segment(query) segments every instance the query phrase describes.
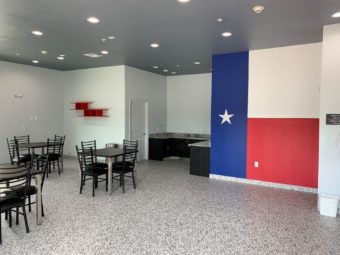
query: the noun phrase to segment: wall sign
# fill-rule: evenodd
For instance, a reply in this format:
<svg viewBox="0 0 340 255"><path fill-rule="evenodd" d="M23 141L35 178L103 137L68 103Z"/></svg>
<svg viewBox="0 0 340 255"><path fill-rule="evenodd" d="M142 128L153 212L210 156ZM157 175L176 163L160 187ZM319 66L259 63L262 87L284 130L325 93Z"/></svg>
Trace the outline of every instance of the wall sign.
<svg viewBox="0 0 340 255"><path fill-rule="evenodd" d="M340 125L340 114L326 114L326 125Z"/></svg>

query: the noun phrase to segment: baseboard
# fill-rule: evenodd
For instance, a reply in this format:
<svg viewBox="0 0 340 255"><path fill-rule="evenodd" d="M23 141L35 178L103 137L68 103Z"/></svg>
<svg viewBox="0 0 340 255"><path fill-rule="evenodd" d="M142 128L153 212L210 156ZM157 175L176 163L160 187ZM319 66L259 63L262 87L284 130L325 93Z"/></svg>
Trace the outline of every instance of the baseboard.
<svg viewBox="0 0 340 255"><path fill-rule="evenodd" d="M282 189L298 191L312 193L318 193L318 191L316 188L312 188L299 186L284 184L275 183L262 181L256 180L252 180L240 178L224 176L218 175L210 174L210 178L213 179L227 181L241 183L253 185L263 186L267 187L278 188Z"/></svg>

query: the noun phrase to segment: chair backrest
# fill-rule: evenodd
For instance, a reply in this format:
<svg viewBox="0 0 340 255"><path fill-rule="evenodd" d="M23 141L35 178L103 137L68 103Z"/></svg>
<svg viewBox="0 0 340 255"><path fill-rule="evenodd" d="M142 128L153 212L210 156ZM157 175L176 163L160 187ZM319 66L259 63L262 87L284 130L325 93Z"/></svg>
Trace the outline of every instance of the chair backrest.
<svg viewBox="0 0 340 255"><path fill-rule="evenodd" d="M66 136L65 135L63 136L55 135L54 139L58 141L60 144L61 142L61 147L60 154L63 155L63 149L65 141Z"/></svg>
<svg viewBox="0 0 340 255"><path fill-rule="evenodd" d="M14 141L15 139L18 143L19 147L17 148L18 150L19 155L27 154L31 154L30 149L31 148L22 148L21 149L20 144L26 144L30 143L30 136L28 135L24 135L26 136L14 136Z"/></svg>
<svg viewBox="0 0 340 255"><path fill-rule="evenodd" d="M86 150L82 149L82 154L81 152L82 158L81 158L83 166L83 170L89 169L93 170L93 167L95 167L96 159L95 155L94 157L94 152L93 147L88 147Z"/></svg>
<svg viewBox="0 0 340 255"><path fill-rule="evenodd" d="M81 173L82 172L83 172L85 168L84 163L83 153L82 149L79 148L77 144L76 146L76 149L78 161Z"/></svg>
<svg viewBox="0 0 340 255"><path fill-rule="evenodd" d="M97 161L97 157L93 155L95 154L93 152L96 151L96 140L91 140L93 141L85 141L85 142L83 141L81 142L82 148L83 153L89 157L90 149L92 152L90 153L92 153L91 160L96 163Z"/></svg>
<svg viewBox="0 0 340 255"><path fill-rule="evenodd" d="M14 140L13 163L16 162L18 166L22 163L25 163L26 167L28 163L32 164L33 163L31 160L31 154L28 154L29 150L24 149L20 149L19 143L19 139L18 141L14 136Z"/></svg>
<svg viewBox="0 0 340 255"><path fill-rule="evenodd" d="M3 200L14 198L18 198L25 199L27 194L28 194L28 190L30 183L30 167L18 166L16 167L6 169L6 173L5 174L3 170L2 172L2 176L4 176L8 175L9 179L0 184L0 195L1 199L5 199ZM19 193L15 192L8 192L12 189L19 189L24 191ZM1 200L0 202L0 209L1 207Z"/></svg>
<svg viewBox="0 0 340 255"><path fill-rule="evenodd" d="M7 145L10 158L10 161L13 166L14 162L14 159L17 155L16 145L15 140L9 140L7 137L6 139Z"/></svg>
<svg viewBox="0 0 340 255"><path fill-rule="evenodd" d="M60 154L61 152L62 144L60 140L54 139L47 139L47 154Z"/></svg>
<svg viewBox="0 0 340 255"><path fill-rule="evenodd" d="M123 145L123 163L124 167L127 166L132 167L130 168L134 169L136 161L138 145L138 141L133 141L125 140L124 138Z"/></svg>

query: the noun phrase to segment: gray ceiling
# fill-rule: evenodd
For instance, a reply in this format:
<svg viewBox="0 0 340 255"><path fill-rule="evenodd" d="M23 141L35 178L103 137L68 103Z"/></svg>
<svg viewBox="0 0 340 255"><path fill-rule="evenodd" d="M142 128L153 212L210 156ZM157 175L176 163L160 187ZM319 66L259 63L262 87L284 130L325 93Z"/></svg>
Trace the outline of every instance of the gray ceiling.
<svg viewBox="0 0 340 255"><path fill-rule="evenodd" d="M340 22L340 18L335 19L330 16L340 10L340 0L197 0L193 0L186 4L181 4L174 0L0 0L0 60L31 65L36 65L31 62L34 58L40 61L37 66L60 70L68 70L124 64L145 70L166 75L162 70L167 68L170 75L173 70L180 74L205 73L211 69L211 56L215 54L307 43L321 42L323 25ZM84 57L83 53L98 52L108 50L111 54L95 59ZM257 4L265 5L264 13L257 15L252 11L252 7ZM98 24L91 24L86 21L87 16L96 16L102 21ZM37 37L30 33L35 29L43 31L45 36ZM232 32L233 36L229 38L222 38L221 33L226 31ZM161 48L153 49L148 45L153 42L158 42ZM116 39L104 42L100 39L114 35ZM66 54L64 62L55 58L61 54ZM41 55L40 50L48 50L48 55ZM215 20L221 16L225 22L219 23ZM160 66L159 70L152 69L154 65ZM200 61L201 65L195 65L193 61Z"/></svg>

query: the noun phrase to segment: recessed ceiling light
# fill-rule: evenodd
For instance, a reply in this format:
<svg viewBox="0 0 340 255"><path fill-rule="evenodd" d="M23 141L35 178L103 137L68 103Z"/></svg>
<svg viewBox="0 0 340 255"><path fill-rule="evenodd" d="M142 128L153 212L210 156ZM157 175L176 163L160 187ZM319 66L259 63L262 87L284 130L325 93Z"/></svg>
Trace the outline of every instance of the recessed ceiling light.
<svg viewBox="0 0 340 255"><path fill-rule="evenodd" d="M255 6L253 7L253 11L257 14L259 14L263 12L264 10L264 6L260 5Z"/></svg>
<svg viewBox="0 0 340 255"><path fill-rule="evenodd" d="M168 70L166 69L164 69L163 72L168 72Z"/></svg>
<svg viewBox="0 0 340 255"><path fill-rule="evenodd" d="M61 54L58 56L65 57L65 54Z"/></svg>
<svg viewBox="0 0 340 255"><path fill-rule="evenodd" d="M221 36L225 37L229 37L233 34L230 32L225 32L221 34L223 35Z"/></svg>
<svg viewBox="0 0 340 255"><path fill-rule="evenodd" d="M20 56L20 53L17 53L14 55L19 56Z"/></svg>
<svg viewBox="0 0 340 255"><path fill-rule="evenodd" d="M96 24L100 22L101 21L97 18L93 16L89 17L88 16L87 20L89 23Z"/></svg>
<svg viewBox="0 0 340 255"><path fill-rule="evenodd" d="M153 66L154 69L158 69L160 67L156 66Z"/></svg>
<svg viewBox="0 0 340 255"><path fill-rule="evenodd" d="M178 68L181 66L178 64L175 66Z"/></svg>
<svg viewBox="0 0 340 255"><path fill-rule="evenodd" d="M151 46L150 47L154 48L158 48L159 46L159 44L157 43L153 43L149 45Z"/></svg>
<svg viewBox="0 0 340 255"><path fill-rule="evenodd" d="M197 61L193 63L195 64L196 65L202 64L201 63Z"/></svg>
<svg viewBox="0 0 340 255"><path fill-rule="evenodd" d="M32 34L38 36L42 36L43 34L43 32L36 30L32 31Z"/></svg>
<svg viewBox="0 0 340 255"><path fill-rule="evenodd" d="M94 53L87 53L82 55L84 55L84 56L92 58L97 58L102 57L102 55Z"/></svg>
<svg viewBox="0 0 340 255"><path fill-rule="evenodd" d="M108 36L110 37L106 37L111 40L116 38L114 37L116 36Z"/></svg>
<svg viewBox="0 0 340 255"><path fill-rule="evenodd" d="M104 55L110 54L109 53L109 52L104 50L100 52Z"/></svg>
<svg viewBox="0 0 340 255"><path fill-rule="evenodd" d="M220 23L224 21L224 19L223 18L219 18L216 20Z"/></svg>
<svg viewBox="0 0 340 255"><path fill-rule="evenodd" d="M172 74L176 74L176 72L171 72Z"/></svg>
<svg viewBox="0 0 340 255"><path fill-rule="evenodd" d="M64 57L60 56L58 56L57 59L60 60L64 60Z"/></svg>
<svg viewBox="0 0 340 255"><path fill-rule="evenodd" d="M33 63L38 64L40 62L37 60L32 60Z"/></svg>
<svg viewBox="0 0 340 255"><path fill-rule="evenodd" d="M45 55L48 53L46 50L41 50L41 53Z"/></svg>
<svg viewBox="0 0 340 255"><path fill-rule="evenodd" d="M183 3L187 3L191 1L192 0L177 0L177 2Z"/></svg>
<svg viewBox="0 0 340 255"><path fill-rule="evenodd" d="M331 16L334 18L339 18L340 16L340 12L336 12L338 13L335 13Z"/></svg>
<svg viewBox="0 0 340 255"><path fill-rule="evenodd" d="M104 42L106 42L107 39L105 38L100 39Z"/></svg>

